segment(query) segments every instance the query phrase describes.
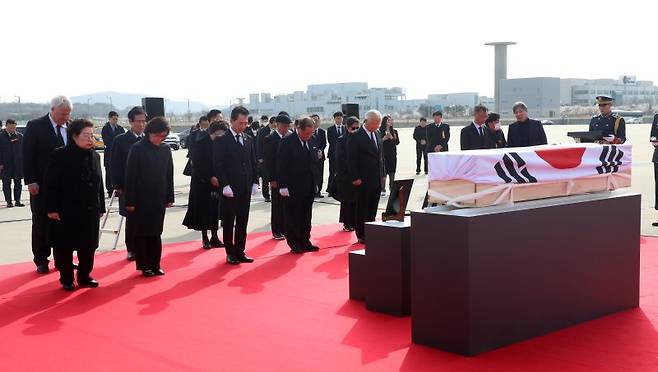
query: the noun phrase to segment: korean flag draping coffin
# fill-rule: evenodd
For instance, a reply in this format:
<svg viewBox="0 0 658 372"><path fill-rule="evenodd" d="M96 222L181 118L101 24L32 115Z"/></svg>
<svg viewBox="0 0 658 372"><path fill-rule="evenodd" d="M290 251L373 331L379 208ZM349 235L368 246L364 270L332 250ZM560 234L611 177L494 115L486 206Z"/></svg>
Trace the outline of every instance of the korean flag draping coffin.
<svg viewBox="0 0 658 372"><path fill-rule="evenodd" d="M486 206L521 201L618 189L631 186L632 145L604 145L589 143L564 145L549 145L520 148L511 148L434 153L429 154L429 198L431 202L440 203L457 206Z"/></svg>

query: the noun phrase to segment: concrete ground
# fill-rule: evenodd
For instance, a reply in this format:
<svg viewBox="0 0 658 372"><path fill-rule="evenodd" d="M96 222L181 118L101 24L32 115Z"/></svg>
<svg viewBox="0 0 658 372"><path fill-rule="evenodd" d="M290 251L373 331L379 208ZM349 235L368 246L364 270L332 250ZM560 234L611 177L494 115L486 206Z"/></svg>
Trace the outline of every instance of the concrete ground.
<svg viewBox="0 0 658 372"><path fill-rule="evenodd" d="M654 188L652 156L653 148L648 142L650 128L649 124L627 126L628 142L633 144L633 163L632 190L642 194L642 234L658 236L658 228L651 227L651 223L657 220L658 214L653 208L654 202ZM0 202L0 264L28 261L32 259L30 244L31 217L29 207L6 209L4 202ZM165 221L165 230L163 234L163 241L168 243L201 239L199 233L188 229L181 224L185 214L188 197L190 178L182 175L182 171L186 162L186 150L174 151L176 203L174 207L168 210ZM414 178L415 181L408 209L420 209L426 189L425 175L415 176L415 143L412 138L413 128L401 128L399 132L401 142L398 148L398 170L395 178ZM269 214L271 203L265 203L260 193L252 199L248 231L269 231ZM339 205L335 200L326 197L322 199L316 199L313 210L313 225L336 223L338 219ZM546 126L549 143L574 143L565 134L569 131L586 130L584 126ZM450 145L452 151L459 150L459 132L462 127L452 127ZM101 237L100 250L108 250L112 248L113 237L108 234ZM115 212L108 220L108 225L116 225L118 216ZM387 198L383 197L380 202L380 209L385 207ZM24 203L28 203L29 197L26 189L23 195ZM124 249L122 233L117 249ZM329 163L325 162L325 189Z"/></svg>

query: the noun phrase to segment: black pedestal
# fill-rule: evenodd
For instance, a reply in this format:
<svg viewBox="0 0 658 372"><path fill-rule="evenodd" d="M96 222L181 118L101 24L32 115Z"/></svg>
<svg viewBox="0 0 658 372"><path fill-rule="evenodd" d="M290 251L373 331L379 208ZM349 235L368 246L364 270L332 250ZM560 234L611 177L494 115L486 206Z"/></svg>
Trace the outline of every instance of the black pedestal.
<svg viewBox="0 0 658 372"><path fill-rule="evenodd" d="M442 207L412 213L411 258L412 337L413 342L465 355L473 355L618 311L639 306L640 195L623 192L616 192L528 202L509 207L494 207L452 210Z"/></svg>
<svg viewBox="0 0 658 372"><path fill-rule="evenodd" d="M350 251L348 257L349 279L349 299L364 301L365 300L367 276L367 267L366 262L365 249L360 249L362 250Z"/></svg>
<svg viewBox="0 0 658 372"><path fill-rule="evenodd" d="M410 314L410 235L411 231L410 218L406 218L404 222L392 221L367 223L365 228L366 242L366 258L368 274L366 299L366 309L398 316L406 316Z"/></svg>

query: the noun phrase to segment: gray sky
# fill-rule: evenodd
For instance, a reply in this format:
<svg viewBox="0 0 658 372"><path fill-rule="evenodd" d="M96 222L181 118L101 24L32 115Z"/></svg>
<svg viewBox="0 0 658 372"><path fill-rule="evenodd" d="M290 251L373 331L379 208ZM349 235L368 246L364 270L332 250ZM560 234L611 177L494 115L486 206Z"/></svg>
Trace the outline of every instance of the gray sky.
<svg viewBox="0 0 658 372"><path fill-rule="evenodd" d="M514 40L520 43L509 48L508 78L542 76L590 78L616 78L622 74L636 75L638 79L658 81L656 42L658 3L651 1L481 1L477 0L452 2L404 0L261 1L249 0L222 2L190 0L169 2L140 0L72 1L63 2L23 0L0 2L2 18L0 69L0 99L5 102L20 94L23 101L45 101L55 94L77 95L107 90L163 96L173 99L188 98L210 104L227 104L232 97L247 97L250 92L284 93L305 89L308 84L356 81L366 81L372 86L400 86L406 88L407 98L425 98L428 93L475 91L491 96L493 91L493 48L482 45L488 41Z"/></svg>

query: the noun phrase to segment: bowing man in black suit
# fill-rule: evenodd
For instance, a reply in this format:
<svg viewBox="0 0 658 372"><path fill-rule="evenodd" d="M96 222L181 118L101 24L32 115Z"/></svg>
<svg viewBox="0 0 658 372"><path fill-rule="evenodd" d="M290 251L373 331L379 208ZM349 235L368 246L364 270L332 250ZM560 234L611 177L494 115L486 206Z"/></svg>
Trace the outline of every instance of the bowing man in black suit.
<svg viewBox="0 0 658 372"><path fill-rule="evenodd" d="M343 124L343 116L344 116L342 112L335 112L333 116L335 124L331 126L327 129L327 140L329 144L328 152L329 164L329 175L327 187L327 192L331 195L333 191L334 187L334 181L336 169L336 160L335 156L336 142L338 138L346 131L345 127Z"/></svg>
<svg viewBox="0 0 658 372"><path fill-rule="evenodd" d="M540 121L531 119L528 116L527 106L522 102L516 102L513 107L513 111L517 121L511 124L508 129L508 134L507 138L508 142L508 147L524 147L547 144L547 138L542 124Z"/></svg>
<svg viewBox="0 0 658 372"><path fill-rule="evenodd" d="M485 123L488 117L488 111L487 107L481 104L479 104L474 107L474 117L472 123L462 128L460 135L461 150L489 149L496 147L494 141L492 141L490 131L489 132Z"/></svg>
<svg viewBox="0 0 658 372"><path fill-rule="evenodd" d="M283 198L279 193L278 179L277 174L277 160L279 144L284 137L289 134L289 129L292 122L290 118L285 115L280 115L273 118L277 128L271 132L263 141L263 155L264 165L263 169L264 173L263 178L268 180L271 190L271 229L274 240L281 240L285 239L284 211Z"/></svg>
<svg viewBox="0 0 658 372"><path fill-rule="evenodd" d="M383 160L382 141L378 131L383 117L378 110L371 110L366 113L364 126L349 136L347 140L347 149L348 171L353 185L357 187L356 204L357 214L354 228L359 242L365 243L365 222L375 221L380 196L382 175L383 177Z"/></svg>
<svg viewBox="0 0 658 372"><path fill-rule="evenodd" d="M280 195L284 197L285 225L285 236L292 253L301 253L320 250L319 248L311 243L310 238L312 214L312 207L315 195L315 183L313 175L313 169L317 160L317 144L311 140L315 129L313 120L309 117L304 117L295 121L295 132L281 139L277 155L277 181Z"/></svg>
<svg viewBox="0 0 658 372"><path fill-rule="evenodd" d="M230 117L230 127L226 134L213 142L213 162L214 176L219 180L222 193L220 204L220 211L223 223L223 234L227 255L227 263L234 265L253 262L253 259L245 255L247 228L251 197L258 191L258 178L257 174L254 141L252 137L244 134L247 124L248 110L241 106L233 108Z"/></svg>
<svg viewBox="0 0 658 372"><path fill-rule="evenodd" d="M111 167L112 182L114 187L115 193L119 198L119 212L121 216L126 217L128 216L125 197L126 173L129 151L133 145L143 138L147 121L146 116L146 112L141 106L134 106L128 113L128 118L131 129L124 133L119 135L114 139L112 147L112 155L110 163ZM126 259L129 261L135 261L135 247L133 219L126 219L125 230L125 242L127 254Z"/></svg>
<svg viewBox="0 0 658 372"><path fill-rule="evenodd" d="M113 190L114 190L114 186L112 182L111 171L111 152L114 139L119 135L125 133L125 129L118 124L118 113L114 111L110 111L108 114L108 122L102 127L101 134L105 148L104 153L105 181L105 185L108 195L110 197Z"/></svg>
<svg viewBox="0 0 658 372"><path fill-rule="evenodd" d="M48 265L51 252L51 247L48 242L46 232L48 220L44 197L44 190L42 189L46 167L54 150L67 144L67 126L72 108L71 100L64 96L57 96L51 100L51 108L49 113L40 118L29 121L24 134L23 161L24 180L30 194L30 204L32 215L32 250L34 257L33 261L37 267L37 272L42 274L49 273Z"/></svg>

